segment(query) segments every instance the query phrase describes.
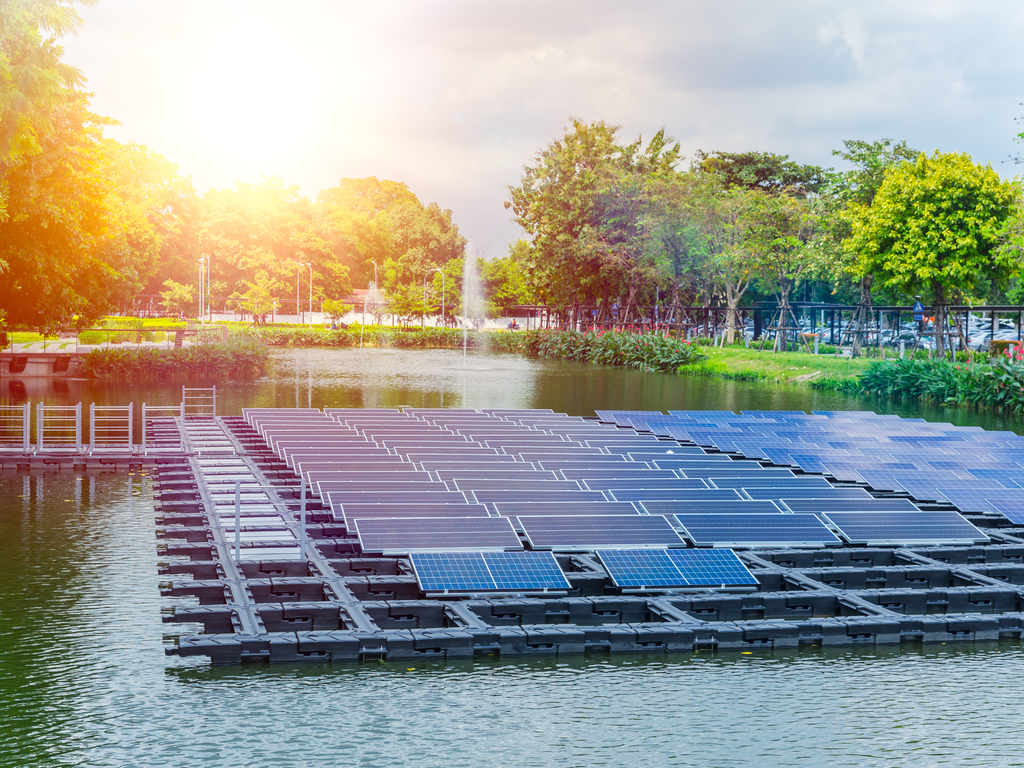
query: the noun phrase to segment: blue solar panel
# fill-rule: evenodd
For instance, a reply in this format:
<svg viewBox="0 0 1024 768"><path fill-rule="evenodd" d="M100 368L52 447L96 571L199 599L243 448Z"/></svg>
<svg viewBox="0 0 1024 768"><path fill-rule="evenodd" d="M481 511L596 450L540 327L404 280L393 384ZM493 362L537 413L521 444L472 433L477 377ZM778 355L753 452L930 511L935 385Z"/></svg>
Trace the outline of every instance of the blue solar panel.
<svg viewBox="0 0 1024 768"><path fill-rule="evenodd" d="M981 543L989 541L988 537L956 512L832 512L825 515L839 530L842 536L852 544L875 546L893 545L898 546L943 545Z"/></svg>
<svg viewBox="0 0 1024 768"><path fill-rule="evenodd" d="M1024 500L997 499L990 501L991 506L998 512L1016 525L1024 525Z"/></svg>
<svg viewBox="0 0 1024 768"><path fill-rule="evenodd" d="M609 572L617 587L634 589L699 586L704 587L755 586L759 583L731 549L673 549L669 550L607 550L599 552L598 556Z"/></svg>
<svg viewBox="0 0 1024 768"><path fill-rule="evenodd" d="M608 491L609 496L618 501L644 501L648 500L687 501L738 500L742 498L737 490L729 489L679 489L675 490L657 489L615 489Z"/></svg>
<svg viewBox="0 0 1024 768"><path fill-rule="evenodd" d="M1024 489L1007 489L996 487L981 488L956 486L956 487L943 487L936 489L941 496L963 512L995 513L999 511L993 504L994 501L1001 500L1019 501L1024 500Z"/></svg>
<svg viewBox="0 0 1024 768"><path fill-rule="evenodd" d="M685 535L699 546L719 546L748 547L777 546L796 547L834 545L842 543L814 514L775 514L678 514L674 516L683 527Z"/></svg>
<svg viewBox="0 0 1024 768"><path fill-rule="evenodd" d="M544 590L568 590L570 586L552 554L548 552L433 552L410 554L410 559L423 592L529 591Z"/></svg>
<svg viewBox="0 0 1024 768"><path fill-rule="evenodd" d="M532 548L562 551L590 551L605 548L686 546L684 542L662 515L586 516L546 516L536 517L523 515L517 518Z"/></svg>
<svg viewBox="0 0 1024 768"><path fill-rule="evenodd" d="M521 549L522 545L508 518L474 517L446 518L431 517L427 518L356 518L353 522L363 551L388 555L399 555L427 551L472 551Z"/></svg>

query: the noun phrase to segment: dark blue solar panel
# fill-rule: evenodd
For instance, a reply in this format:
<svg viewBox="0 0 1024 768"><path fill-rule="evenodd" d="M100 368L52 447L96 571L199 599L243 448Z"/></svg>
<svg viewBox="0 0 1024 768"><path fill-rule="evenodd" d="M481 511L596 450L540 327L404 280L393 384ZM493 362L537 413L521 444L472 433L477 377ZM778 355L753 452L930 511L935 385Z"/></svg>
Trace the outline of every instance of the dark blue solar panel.
<svg viewBox="0 0 1024 768"><path fill-rule="evenodd" d="M522 545L508 518L492 517L435 518L367 518L354 520L354 527L364 552L380 553L388 555L399 555L425 551L471 551L521 549Z"/></svg>
<svg viewBox="0 0 1024 768"><path fill-rule="evenodd" d="M518 520L533 549L552 549L560 551L586 551L608 548L685 546L685 542L680 538L663 515L628 515L624 516L546 516L540 517L520 516Z"/></svg>
<svg viewBox="0 0 1024 768"><path fill-rule="evenodd" d="M641 501L655 500L670 501L674 500L684 501L740 500L740 492L732 489L680 489L676 490L654 489L615 489L608 491L609 496L618 501Z"/></svg>
<svg viewBox="0 0 1024 768"><path fill-rule="evenodd" d="M757 585L757 581L731 549L673 549L669 550L607 550L599 552L598 556L609 572L616 586L635 589L698 586L715 587Z"/></svg>
<svg viewBox="0 0 1024 768"><path fill-rule="evenodd" d="M568 589L569 585L555 558L550 553L534 552L484 552L483 557L494 581L497 589L525 590L546 589Z"/></svg>
<svg viewBox="0 0 1024 768"><path fill-rule="evenodd" d="M994 513L999 511L992 503L997 500L1024 500L1024 489L1015 490L996 487L979 488L973 487L958 487L942 487L937 490L940 495L963 512Z"/></svg>
<svg viewBox="0 0 1024 768"><path fill-rule="evenodd" d="M701 478L685 478L665 479L638 477L625 478L612 476L601 478L591 478L581 481L591 490L640 489L680 490L687 489L707 489L708 485ZM609 471L608 475L614 475L614 471Z"/></svg>
<svg viewBox="0 0 1024 768"><path fill-rule="evenodd" d="M802 488L794 487L778 488L769 487L765 488L745 488L744 492L750 499L766 499L777 500L818 498L823 499L869 499L873 498L867 491L861 488L842 488L838 487L820 488Z"/></svg>
<svg viewBox="0 0 1024 768"><path fill-rule="evenodd" d="M558 515L636 515L641 514L633 502L609 501L591 502L497 502L493 505L499 515L511 517L520 515L531 516Z"/></svg>
<svg viewBox="0 0 1024 768"><path fill-rule="evenodd" d="M1016 525L1024 525L1024 500L997 499L990 501L991 506L998 512Z"/></svg>
<svg viewBox="0 0 1024 768"><path fill-rule="evenodd" d="M852 544L909 546L980 543L990 541L987 536L956 512L878 512L831 512L826 517L837 527L844 538Z"/></svg>
<svg viewBox="0 0 1024 768"><path fill-rule="evenodd" d="M446 592L563 590L571 588L552 554L548 552L432 552L410 554L410 559L422 590L426 592Z"/></svg>
<svg viewBox="0 0 1024 768"><path fill-rule="evenodd" d="M841 544L840 540L813 514L775 514L678 514L674 516L683 527L686 536L699 546L723 546L746 547L777 546L822 546L828 544Z"/></svg>
<svg viewBox="0 0 1024 768"><path fill-rule="evenodd" d="M843 499L822 498L824 499L788 499L781 502L790 510L795 513L808 513L815 514L833 511L862 512L915 512L919 509L908 499L897 498L885 499L863 498Z"/></svg>
<svg viewBox="0 0 1024 768"><path fill-rule="evenodd" d="M715 487L724 488L771 488L793 490L818 490L827 491L833 488L832 484L827 479L820 477L770 477L760 478L754 477L732 478L725 475L706 478L709 483L713 483Z"/></svg>
<svg viewBox="0 0 1024 768"><path fill-rule="evenodd" d="M785 511L770 500L744 500L726 499L724 500L694 501L654 501L650 500L639 502L648 513L664 515L682 513L733 514L749 514L753 513L776 514Z"/></svg>

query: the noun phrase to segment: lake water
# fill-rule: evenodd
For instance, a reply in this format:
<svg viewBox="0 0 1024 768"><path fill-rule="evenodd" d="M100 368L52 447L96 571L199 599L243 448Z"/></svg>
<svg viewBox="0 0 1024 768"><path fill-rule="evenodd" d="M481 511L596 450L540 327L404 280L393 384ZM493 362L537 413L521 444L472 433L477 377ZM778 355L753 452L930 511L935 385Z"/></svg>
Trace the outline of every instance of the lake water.
<svg viewBox="0 0 1024 768"><path fill-rule="evenodd" d="M160 611L170 603L159 595L151 492L145 475L30 475L0 474L0 766L202 766L308 768L343 766L1000 766L1023 764L1018 726L1024 649L1019 642L898 648L806 649L786 652L624 656L589 655L559 659L215 668L200 660L164 656L164 636L178 628L160 623ZM675 377L497 355L462 355L448 351L346 350L288 350L275 353L275 369L261 382L219 385L220 412L233 413L246 406L392 406L543 407L589 416L595 408L886 409L885 404L798 389ZM181 385L128 387L68 381L63 391L37 383L34 401L174 403ZM956 409L929 412L928 417L1019 430L1018 423Z"/></svg>

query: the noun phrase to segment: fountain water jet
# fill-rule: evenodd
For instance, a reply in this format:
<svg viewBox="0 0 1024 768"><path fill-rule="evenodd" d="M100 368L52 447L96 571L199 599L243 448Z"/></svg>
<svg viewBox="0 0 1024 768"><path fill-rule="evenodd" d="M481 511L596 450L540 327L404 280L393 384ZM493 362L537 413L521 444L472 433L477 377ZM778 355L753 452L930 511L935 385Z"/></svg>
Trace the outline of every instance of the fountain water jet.
<svg viewBox="0 0 1024 768"><path fill-rule="evenodd" d="M464 260L462 287L462 318L464 334L463 344L464 358L464 368L465 364L468 336L468 323L472 322L475 328L479 328L486 316L486 306L483 288L476 262L476 257L467 256Z"/></svg>

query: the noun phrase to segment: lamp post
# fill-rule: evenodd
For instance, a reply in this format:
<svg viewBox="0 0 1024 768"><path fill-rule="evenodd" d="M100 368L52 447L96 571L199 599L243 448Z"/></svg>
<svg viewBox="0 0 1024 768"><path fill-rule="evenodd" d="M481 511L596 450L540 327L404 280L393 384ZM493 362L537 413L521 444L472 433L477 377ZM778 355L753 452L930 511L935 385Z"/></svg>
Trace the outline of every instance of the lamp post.
<svg viewBox="0 0 1024 768"><path fill-rule="evenodd" d="M313 297L312 285L313 273L311 263L305 263L305 265L309 270L309 304L310 322L311 326L313 321L312 315L313 311Z"/></svg>
<svg viewBox="0 0 1024 768"><path fill-rule="evenodd" d="M444 319L445 303L445 273L439 268L433 268L427 272L424 278L424 305L425 303L425 289L426 277L430 275L431 273L436 272L440 273L442 280L442 294L441 315L442 323Z"/></svg>
<svg viewBox="0 0 1024 768"><path fill-rule="evenodd" d="M199 311L198 315L201 322L205 314L205 284L204 280L206 280L205 274L208 257L203 254L198 261L200 268L199 295Z"/></svg>

